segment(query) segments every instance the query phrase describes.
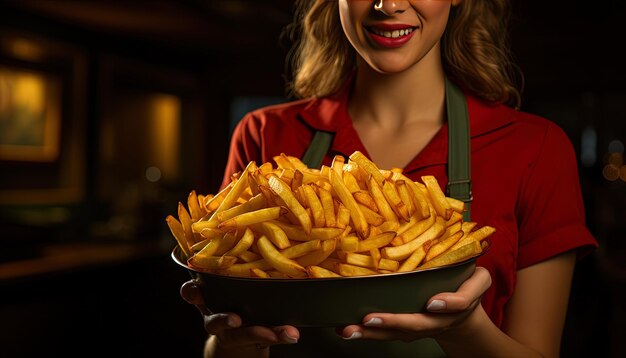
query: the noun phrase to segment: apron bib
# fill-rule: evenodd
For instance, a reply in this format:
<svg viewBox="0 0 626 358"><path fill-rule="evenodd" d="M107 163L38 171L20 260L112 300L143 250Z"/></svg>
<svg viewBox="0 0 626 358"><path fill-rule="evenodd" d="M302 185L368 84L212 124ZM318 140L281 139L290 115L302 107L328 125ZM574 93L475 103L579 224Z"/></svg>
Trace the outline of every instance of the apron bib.
<svg viewBox="0 0 626 358"><path fill-rule="evenodd" d="M432 358L446 356L435 340L431 338L421 339L411 342L362 340L346 341L339 337L333 327L299 327L300 333L299 343L294 345L280 345L271 348L271 358L284 357L310 358L317 357L400 358L417 357ZM445 87L447 119L449 128L448 145L448 183L446 189L447 195L465 202L466 210L464 214L464 221L470 221L470 204L472 200L470 168L470 138L468 113L464 95L458 87L446 79ZM302 158L303 162L312 168L319 168L333 141L333 133L321 131L317 131Z"/></svg>

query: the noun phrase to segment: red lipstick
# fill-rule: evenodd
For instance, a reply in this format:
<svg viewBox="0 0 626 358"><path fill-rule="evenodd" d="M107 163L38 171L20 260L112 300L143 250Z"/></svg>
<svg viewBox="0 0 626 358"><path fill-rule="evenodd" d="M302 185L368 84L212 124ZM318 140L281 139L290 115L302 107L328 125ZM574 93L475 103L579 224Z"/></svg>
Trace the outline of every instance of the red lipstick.
<svg viewBox="0 0 626 358"><path fill-rule="evenodd" d="M400 47L410 40L414 33L417 27L405 24L377 23L366 27L367 33L372 41L377 45L384 48L396 48Z"/></svg>

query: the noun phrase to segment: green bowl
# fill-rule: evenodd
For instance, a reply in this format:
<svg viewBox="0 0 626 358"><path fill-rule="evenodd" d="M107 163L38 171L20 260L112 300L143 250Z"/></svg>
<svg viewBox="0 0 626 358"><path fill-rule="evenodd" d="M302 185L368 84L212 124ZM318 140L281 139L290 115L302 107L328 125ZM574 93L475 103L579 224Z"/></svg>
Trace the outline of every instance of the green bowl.
<svg viewBox="0 0 626 358"><path fill-rule="evenodd" d="M367 276L332 278L278 279L246 278L223 276L200 271L189 266L181 258L180 251L177 246L172 253L173 260L201 283L207 307L213 312L234 312L240 315L245 324L273 326L278 325L291 325L299 327L335 327L361 323L364 316L373 312L404 313L424 312L427 300L437 293L455 291L474 272L476 259L487 251L486 249L479 255L455 264L418 271Z"/></svg>
<svg viewBox="0 0 626 358"><path fill-rule="evenodd" d="M245 325L261 325L265 326L290 325L298 327L300 334L299 344L274 346L271 350L271 358L315 358L322 357L397 358L415 357L426 358L442 358L447 356L433 338L420 339L411 342L362 340L344 340L336 333L335 328L353 324L360 324L365 315L373 312L406 313L424 312L427 300L437 293L455 291L474 272L477 258L484 254L489 248L484 248L480 255L455 264L418 271L367 276L317 279L270 279L227 277L199 271L187 265L180 257L180 251L177 246L172 253L172 259L201 283L207 307L213 312L234 312L240 315Z"/></svg>

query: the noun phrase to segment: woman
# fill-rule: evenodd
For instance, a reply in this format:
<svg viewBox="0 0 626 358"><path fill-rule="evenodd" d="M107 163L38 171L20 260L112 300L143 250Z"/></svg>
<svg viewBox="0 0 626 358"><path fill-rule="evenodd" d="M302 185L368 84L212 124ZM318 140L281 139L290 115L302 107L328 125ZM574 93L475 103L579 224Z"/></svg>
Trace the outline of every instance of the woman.
<svg viewBox="0 0 626 358"><path fill-rule="evenodd" d="M425 174L435 175L442 186L447 183L448 117L446 110L446 77L464 91L471 133L472 220L498 228L489 253L480 258L475 273L455 292L437 294L429 300L428 314L371 313L363 318L362 324L339 328L337 334L349 342L362 340L413 341L426 337L434 338L448 356L558 357L575 259L597 245L586 229L574 153L566 134L549 121L511 108L520 106L520 94L514 83L505 45L507 0L412 0L406 1L321 0L300 2L304 35L297 52L293 90L302 100L249 112L234 132L224 183L251 160L262 163L281 153L302 156L316 131L330 132L334 138L324 162L327 166L336 154L348 155L359 149L382 168L403 168L405 174L415 181ZM205 355L219 357L267 356L272 346L299 342L302 331L294 327L246 327L236 313L207 314L205 310L205 327L210 334ZM183 284L181 295L204 311L202 299L194 283Z"/></svg>

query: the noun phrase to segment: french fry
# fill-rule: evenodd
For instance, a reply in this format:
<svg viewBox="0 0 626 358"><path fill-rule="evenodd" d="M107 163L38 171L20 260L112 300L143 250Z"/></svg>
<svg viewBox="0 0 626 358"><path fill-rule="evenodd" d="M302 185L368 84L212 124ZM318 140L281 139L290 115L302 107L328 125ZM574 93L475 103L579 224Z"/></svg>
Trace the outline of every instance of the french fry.
<svg viewBox="0 0 626 358"><path fill-rule="evenodd" d="M234 217L245 213L262 209L267 207L267 202L265 198L262 194L258 194L253 197L242 204L223 211L217 214L217 217L220 222L222 222Z"/></svg>
<svg viewBox="0 0 626 358"><path fill-rule="evenodd" d="M296 262L283 256L273 245L267 237L262 236L258 239L257 243L261 256L273 267L277 270L291 277L297 278L300 277L306 277L306 270Z"/></svg>
<svg viewBox="0 0 626 358"><path fill-rule="evenodd" d="M334 272L319 266L312 265L305 268L309 277L314 278L327 278L342 277L341 275L337 274Z"/></svg>
<svg viewBox="0 0 626 358"><path fill-rule="evenodd" d="M430 228L434 225L437 219L436 215L432 215L424 220L416 222L414 225L408 228L400 235L395 239L399 241L398 245L405 244L413 240Z"/></svg>
<svg viewBox="0 0 626 358"><path fill-rule="evenodd" d="M293 178L291 183L292 191L296 192L297 188L298 188L302 187L304 179L304 175L300 170L296 169L294 173Z"/></svg>
<svg viewBox="0 0 626 358"><path fill-rule="evenodd" d="M291 245L290 241L287 235L282 228L278 225L272 222L268 221L264 221L248 225L252 230L268 237L272 242L278 249L284 249L290 247Z"/></svg>
<svg viewBox="0 0 626 358"><path fill-rule="evenodd" d="M342 237L340 240L340 244L341 250L349 252L354 252L358 251L359 245L359 239L358 237L353 235L349 235L349 236Z"/></svg>
<svg viewBox="0 0 626 358"><path fill-rule="evenodd" d="M353 265L340 263L338 266L338 271L341 276L345 276L349 277L356 276L364 276L375 275L379 272L364 267Z"/></svg>
<svg viewBox="0 0 626 358"><path fill-rule="evenodd" d="M333 200L332 196L330 191L318 186L317 186L321 203L323 208L326 226L329 227L336 227L336 219Z"/></svg>
<svg viewBox="0 0 626 358"><path fill-rule="evenodd" d="M220 238L216 240L220 243L219 244L215 253L216 256L220 256L225 255L226 252L233 248L239 239L236 234L235 232L230 232L225 234Z"/></svg>
<svg viewBox="0 0 626 358"><path fill-rule="evenodd" d="M376 205L376 203L372 197L367 190L360 190L356 192L353 192L353 195L357 203L361 204L367 207L371 210L377 213L378 213L378 208Z"/></svg>
<svg viewBox="0 0 626 358"><path fill-rule="evenodd" d="M271 190L283 200L291 212L294 214L306 233L310 233L312 226L311 219L302 206L296 199L288 186L272 173L267 181Z"/></svg>
<svg viewBox="0 0 626 358"><path fill-rule="evenodd" d="M312 240L310 241L306 241L289 247L283 250L281 250L281 254L287 258L294 259L316 251L321 250L322 246L322 242L319 240Z"/></svg>
<svg viewBox="0 0 626 358"><path fill-rule="evenodd" d="M334 252L337 245L337 240L325 240L321 242L321 249L304 255L300 257L296 258L296 260L300 265L305 267L310 266L317 265L325 260Z"/></svg>
<svg viewBox="0 0 626 358"><path fill-rule="evenodd" d="M250 228L246 228L243 235L235 245L227 252L223 255L232 256L238 256L250 248L254 242L254 234Z"/></svg>
<svg viewBox="0 0 626 358"><path fill-rule="evenodd" d="M321 202L314 189L310 185L301 186L305 198L308 205L311 209L313 219L314 227L324 227L325 223L325 216L324 209Z"/></svg>
<svg viewBox="0 0 626 358"><path fill-rule="evenodd" d="M262 260L261 256L251 251L247 250L236 255L238 258L247 263L253 262L255 261Z"/></svg>
<svg viewBox="0 0 626 358"><path fill-rule="evenodd" d="M451 217L453 211L435 177L427 175L420 177L426 186L432 200L433 205L437 214L447 220Z"/></svg>
<svg viewBox="0 0 626 358"><path fill-rule="evenodd" d="M458 243L457 243L450 249L457 249L464 245L466 245L473 241L480 242L495 233L496 229L490 226L484 226L480 228L469 233L461 238Z"/></svg>
<svg viewBox="0 0 626 358"><path fill-rule="evenodd" d="M282 153L273 158L276 165L249 163L244 170L230 176L231 182L216 194L199 195L194 189L187 197L186 206L178 202L178 218L168 214L166 221L182 253L181 257L194 269L223 275L264 279L346 277L404 272L444 265L474 256L488 247L487 239L496 229L487 225L476 229L477 222L463 222L464 202L445 196L434 176L423 175L420 183L407 178L401 169L382 170L361 153L355 152L347 162L344 157L336 156L331 166L323 166L319 169L308 168L297 158Z"/></svg>
<svg viewBox="0 0 626 358"><path fill-rule="evenodd" d="M385 221L385 220L382 216L370 209L368 207L361 204L358 204L368 224L374 226L378 226L382 225Z"/></svg>
<svg viewBox="0 0 626 358"><path fill-rule="evenodd" d="M442 238L435 243L435 244L431 246L426 254L425 261L427 262L447 251L449 249L456 243L458 242L463 235L463 231L458 231L458 232L448 237Z"/></svg>
<svg viewBox="0 0 626 358"><path fill-rule="evenodd" d="M192 190L189 195L188 197L187 204L191 218L193 222L200 220L206 214L205 210L201 207L198 198L198 196L195 190Z"/></svg>
<svg viewBox="0 0 626 358"><path fill-rule="evenodd" d="M169 214L166 218L166 222L171 232L185 256L187 258L191 256L191 251L182 226L180 222L176 218Z"/></svg>
<svg viewBox="0 0 626 358"><path fill-rule="evenodd" d="M470 243L462 246L457 249L451 250L417 267L418 270L426 269L434 267L438 267L448 265L455 263L460 262L464 260L477 255L481 253L482 249L481 244L477 241L473 241Z"/></svg>
<svg viewBox="0 0 626 358"><path fill-rule="evenodd" d="M208 198L205 202L205 206L208 211L212 213L212 212L216 210L224 199L226 195L230 192L235 183L231 182L219 192L213 196Z"/></svg>
<svg viewBox="0 0 626 358"><path fill-rule="evenodd" d="M299 241L322 240L327 240L337 238L344 232L344 229L332 227L316 228L312 228L311 232L307 234L300 227L282 222L276 221L271 222L275 224L281 228L285 232L287 236L290 240Z"/></svg>
<svg viewBox="0 0 626 358"><path fill-rule="evenodd" d="M271 276L265 271L258 268L252 268L250 269L251 273L251 277L264 278L270 278Z"/></svg>
<svg viewBox="0 0 626 358"><path fill-rule="evenodd" d="M287 213L287 209L283 207L271 207L269 208L265 208L254 211L244 213L229 219L218 224L218 229L225 230L223 231L233 230L240 227L244 227L258 223L278 219L281 215L285 215Z"/></svg>
<svg viewBox="0 0 626 358"><path fill-rule="evenodd" d="M368 190L370 194L374 200L376 205L378 208L378 213L384 217L386 221L398 221L398 218L394 211L389 204L386 199L381 186L380 186L372 176L367 182L368 186Z"/></svg>
<svg viewBox="0 0 626 358"><path fill-rule="evenodd" d="M343 181L334 171L330 171L329 178L332 186L340 201L348 210L355 229L361 237L367 237L369 232L369 227L365 218L360 208L352 195L345 185Z"/></svg>
<svg viewBox="0 0 626 358"><path fill-rule="evenodd" d="M355 151L349 158L353 161L357 163L362 169L372 176L372 177L381 188L384 182L384 177L381 173L379 168L375 164L359 151Z"/></svg>
<svg viewBox="0 0 626 358"><path fill-rule="evenodd" d="M400 272L404 272L413 271L423 261L426 256L426 251L424 247L426 245L421 245L400 265L397 271Z"/></svg>
<svg viewBox="0 0 626 358"><path fill-rule="evenodd" d="M201 250L210 242L211 238L208 238L196 243L192 246L190 247L190 251L193 253L195 253Z"/></svg>
<svg viewBox="0 0 626 358"><path fill-rule="evenodd" d="M206 240L207 239L211 239L220 237L224 235L224 231L223 231L216 228L205 227L207 228L203 228L200 232L200 236Z"/></svg>
<svg viewBox="0 0 626 358"><path fill-rule="evenodd" d="M293 169L294 170L296 169L292 162L289 159L286 154L282 153L278 156L274 156L273 159L276 163L279 168Z"/></svg>
<svg viewBox="0 0 626 358"><path fill-rule="evenodd" d="M393 272L397 270L399 266L399 262L397 261L383 258L379 258L378 263L375 258L370 255L366 255L350 252L346 254L345 262L349 264L368 268L372 268L376 270L387 270Z"/></svg>
<svg viewBox="0 0 626 358"><path fill-rule="evenodd" d="M197 240L195 234L192 230L193 221L190 215L187 211L183 204L180 201L178 204L178 217L182 227L185 236L185 240L188 242L188 246L191 246L202 239L199 238Z"/></svg>
<svg viewBox="0 0 626 358"><path fill-rule="evenodd" d="M395 238L396 234L395 232L386 232L367 238L368 239L358 241L357 245L357 249L354 251L361 252L368 251L372 249L376 249L381 248L386 246Z"/></svg>
<svg viewBox="0 0 626 358"><path fill-rule="evenodd" d="M338 174L341 176L342 174L343 176L343 166L345 162L345 158L341 155L335 155L331 164L331 168Z"/></svg>
<svg viewBox="0 0 626 358"><path fill-rule="evenodd" d="M446 197L446 199L452 209L453 210L458 213L462 214L465 210L465 204L463 201L450 197Z"/></svg>
<svg viewBox="0 0 626 358"><path fill-rule="evenodd" d="M398 246L384 247L381 253L383 257L396 260L402 260L410 256L419 246L423 245L426 241L438 238L444 232L445 226L445 222L443 218L437 217L435 223L423 233L416 238L402 245Z"/></svg>
<svg viewBox="0 0 626 358"><path fill-rule="evenodd" d="M351 173L348 172L343 174L343 179L344 183L350 192L351 193L353 194L361 190L361 189L356 179Z"/></svg>
<svg viewBox="0 0 626 358"><path fill-rule="evenodd" d="M415 214L415 203L411 195L410 190L404 180L399 180L395 182L397 190L399 196L402 202L406 207L408 211L408 216L411 217Z"/></svg>
<svg viewBox="0 0 626 358"><path fill-rule="evenodd" d="M217 272L220 274L228 276L247 277L251 277L251 270L254 268L260 269L266 271L274 268L264 259L260 259L254 261L243 263L236 263L227 267L218 269Z"/></svg>
<svg viewBox="0 0 626 358"><path fill-rule="evenodd" d="M188 264L194 267L203 269L214 270L220 270L225 269L231 266L236 262L237 258L232 256L208 256L200 255L196 254L188 260Z"/></svg>
<svg viewBox="0 0 626 358"><path fill-rule="evenodd" d="M409 214L408 210L406 206L402 201L398 193L395 185L389 180L385 180L382 188L383 194L388 203L389 203L391 208L397 216L407 222L410 220Z"/></svg>
<svg viewBox="0 0 626 358"><path fill-rule="evenodd" d="M401 173L397 172L393 172L392 178L395 182L402 180L407 185L410 190L408 191L412 194L412 198L415 206L415 210L414 215L419 219L427 218L430 214L430 203L428 199L420 189L417 183L413 181Z"/></svg>

